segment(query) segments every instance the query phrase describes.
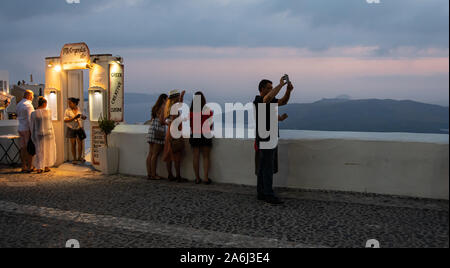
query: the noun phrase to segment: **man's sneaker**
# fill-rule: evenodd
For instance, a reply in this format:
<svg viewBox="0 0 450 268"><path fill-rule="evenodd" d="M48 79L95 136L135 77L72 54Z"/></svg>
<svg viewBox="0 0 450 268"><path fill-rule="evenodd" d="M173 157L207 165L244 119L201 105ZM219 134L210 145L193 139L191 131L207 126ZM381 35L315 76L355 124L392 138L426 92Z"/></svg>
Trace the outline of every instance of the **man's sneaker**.
<svg viewBox="0 0 450 268"><path fill-rule="evenodd" d="M270 204L279 205L284 203L284 201L283 201L279 198L275 196L267 196L266 198L265 196L265 201Z"/></svg>

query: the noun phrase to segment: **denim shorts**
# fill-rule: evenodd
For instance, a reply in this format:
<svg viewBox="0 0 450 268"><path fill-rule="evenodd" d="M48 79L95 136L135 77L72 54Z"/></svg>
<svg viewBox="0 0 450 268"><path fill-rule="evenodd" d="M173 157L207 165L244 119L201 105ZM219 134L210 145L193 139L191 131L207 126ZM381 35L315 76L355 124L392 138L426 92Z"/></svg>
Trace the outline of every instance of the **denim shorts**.
<svg viewBox="0 0 450 268"><path fill-rule="evenodd" d="M66 137L66 138L73 139L73 138L77 138L77 135L78 129L74 130L76 129L68 128L67 126Z"/></svg>

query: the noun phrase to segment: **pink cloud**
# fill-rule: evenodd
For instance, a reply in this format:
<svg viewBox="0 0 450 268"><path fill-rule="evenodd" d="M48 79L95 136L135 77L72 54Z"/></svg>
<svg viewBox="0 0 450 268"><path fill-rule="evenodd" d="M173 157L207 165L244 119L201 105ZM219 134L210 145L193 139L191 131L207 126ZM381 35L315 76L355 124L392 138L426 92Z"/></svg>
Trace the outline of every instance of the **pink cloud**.
<svg viewBox="0 0 450 268"><path fill-rule="evenodd" d="M403 75L424 76L436 74L444 74L449 72L449 58L423 58L411 59L369 58L363 59L359 58L341 57L303 58L302 57L288 58L281 58L271 57L258 59L254 58L232 59L225 58L205 59L156 59L146 58L127 61L128 67L135 75L149 75L148 69L151 69L154 75L163 76L169 75L172 77L189 77L216 78L221 76L246 77L256 75L281 75L288 72L292 76L322 78L343 77L347 78L363 76L386 76Z"/></svg>
<svg viewBox="0 0 450 268"><path fill-rule="evenodd" d="M312 100L324 97L331 97L344 93L363 98L367 97L384 98L418 99L431 101L448 98L448 85L449 59L442 50L417 52L416 58L411 56L413 51L407 48L398 51L398 57L378 57L370 56L377 48L370 47L336 48L321 52L311 52L306 50L289 48L206 48L193 47L183 48L179 47L166 49L143 49L124 52L127 71L127 84L130 91L152 90L157 91L176 88L189 89L204 89L219 95L235 94L233 95L254 94L257 82L264 77L275 81L286 72L301 90L295 97L300 101ZM436 76L447 77L447 79L435 78Z"/></svg>

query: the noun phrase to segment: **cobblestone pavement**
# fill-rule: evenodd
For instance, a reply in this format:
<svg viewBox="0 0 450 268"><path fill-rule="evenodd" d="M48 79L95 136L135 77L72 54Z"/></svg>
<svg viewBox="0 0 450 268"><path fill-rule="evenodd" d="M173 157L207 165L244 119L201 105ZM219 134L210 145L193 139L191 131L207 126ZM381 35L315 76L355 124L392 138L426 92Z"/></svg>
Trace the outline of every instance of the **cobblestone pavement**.
<svg viewBox="0 0 450 268"><path fill-rule="evenodd" d="M283 206L272 206L256 200L254 187L230 185L210 185L180 184L163 181L149 181L139 177L117 175L113 176L104 176L97 172L57 169L44 175L33 174L29 175L17 174L18 170L0 166L0 247L64 247L67 239L77 239L83 247L198 247L203 248L238 247L364 247L367 239L378 239L382 247L449 247L449 201L426 200L362 194L277 189L286 202Z"/></svg>

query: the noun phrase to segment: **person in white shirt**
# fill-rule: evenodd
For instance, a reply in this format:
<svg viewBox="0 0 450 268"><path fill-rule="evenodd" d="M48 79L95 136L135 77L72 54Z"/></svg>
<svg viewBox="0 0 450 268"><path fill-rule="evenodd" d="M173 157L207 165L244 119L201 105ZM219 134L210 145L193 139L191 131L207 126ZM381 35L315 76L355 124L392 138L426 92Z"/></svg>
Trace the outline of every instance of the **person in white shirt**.
<svg viewBox="0 0 450 268"><path fill-rule="evenodd" d="M73 164L77 164L79 161L83 163L85 161L83 157L83 142L85 135L83 138L84 131L82 128L82 120L86 120L88 118L84 115L83 115L78 106L80 99L74 98L69 98L68 103L69 107L65 110L64 121L67 127L66 136L70 141L73 160L72 159ZM77 159L77 150L79 157Z"/></svg>
<svg viewBox="0 0 450 268"><path fill-rule="evenodd" d="M33 157L29 154L27 150L27 146L31 136L30 126L31 114L34 110L32 103L34 97L34 93L28 89L24 94L24 96L17 106L17 118L19 122L18 130L20 138L19 146L20 148L20 152L22 163L22 172L26 172L29 173L33 171L32 163Z"/></svg>
<svg viewBox="0 0 450 268"><path fill-rule="evenodd" d="M36 154L34 158L34 166L37 170L37 173L49 172L51 167L53 167L56 161L56 146L54 133L51 116L51 111L47 109L47 100L43 97L39 97L37 110L31 114L31 138L34 144L35 144Z"/></svg>

